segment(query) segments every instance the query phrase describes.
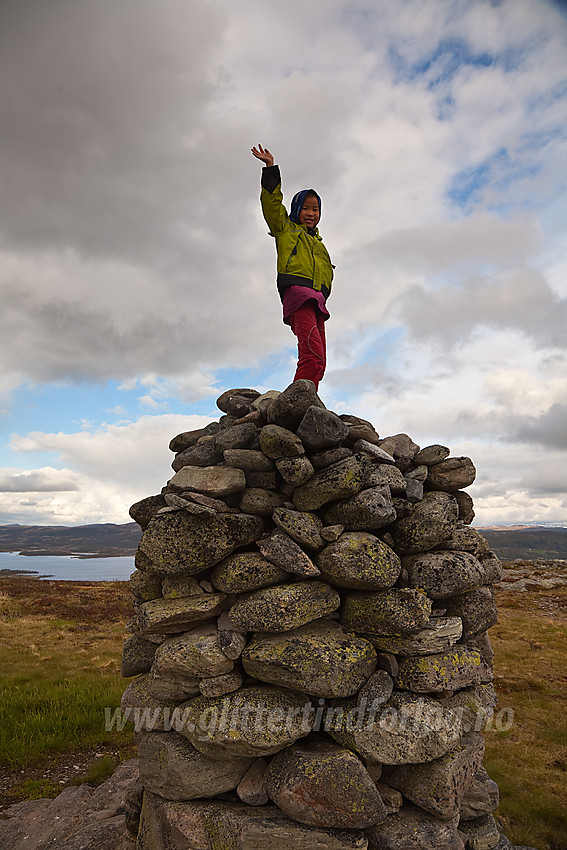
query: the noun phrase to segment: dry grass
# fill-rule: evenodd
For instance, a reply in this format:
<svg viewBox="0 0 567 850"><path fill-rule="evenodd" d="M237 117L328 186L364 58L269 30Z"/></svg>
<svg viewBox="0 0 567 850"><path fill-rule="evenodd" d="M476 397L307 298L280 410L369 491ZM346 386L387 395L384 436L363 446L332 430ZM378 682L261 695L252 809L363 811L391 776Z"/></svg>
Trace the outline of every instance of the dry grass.
<svg viewBox="0 0 567 850"><path fill-rule="evenodd" d="M514 723L506 733L487 733L485 765L492 778L500 785L501 801L498 816L508 835L515 844L532 846L545 850L567 850L567 677L565 667L567 652L567 588L550 591L518 593L501 591L497 593L499 623L489 632L495 651L495 683L499 699L499 710L509 706L514 711Z"/></svg>

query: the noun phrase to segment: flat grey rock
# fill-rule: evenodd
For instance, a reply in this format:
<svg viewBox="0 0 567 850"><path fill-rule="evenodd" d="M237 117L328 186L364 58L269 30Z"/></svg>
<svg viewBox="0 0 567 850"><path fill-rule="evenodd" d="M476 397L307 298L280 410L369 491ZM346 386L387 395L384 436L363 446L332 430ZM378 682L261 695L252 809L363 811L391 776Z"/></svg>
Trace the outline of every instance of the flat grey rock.
<svg viewBox="0 0 567 850"><path fill-rule="evenodd" d="M223 801L196 801L179 803L163 800L156 795L145 792L137 850L155 850L162 847L164 840L171 843L174 837L178 845L189 850L201 850L217 846L235 847L239 850L341 850L366 850L369 842L361 830L338 830L306 826L290 819L276 806L248 806L242 803L230 803Z"/></svg>
<svg viewBox="0 0 567 850"><path fill-rule="evenodd" d="M220 761L208 758L193 747L186 737L174 731L143 733L138 745L138 757L141 783L146 790L153 792L168 800L189 800L210 797L234 789L238 784L252 763L249 757L224 758Z"/></svg>

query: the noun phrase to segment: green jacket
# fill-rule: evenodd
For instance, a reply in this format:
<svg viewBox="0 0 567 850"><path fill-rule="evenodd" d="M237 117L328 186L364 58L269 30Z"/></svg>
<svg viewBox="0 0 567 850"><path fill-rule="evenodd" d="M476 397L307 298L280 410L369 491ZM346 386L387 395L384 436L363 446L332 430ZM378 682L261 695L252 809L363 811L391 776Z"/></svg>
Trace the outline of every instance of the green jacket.
<svg viewBox="0 0 567 850"><path fill-rule="evenodd" d="M316 228L308 229L306 225L301 225L291 221L283 203L279 167L275 165L262 169L261 192L260 198L264 217L276 241L277 259L277 284L281 299L286 288L293 285L305 286L321 292L327 298L332 288L333 270L331 259Z"/></svg>

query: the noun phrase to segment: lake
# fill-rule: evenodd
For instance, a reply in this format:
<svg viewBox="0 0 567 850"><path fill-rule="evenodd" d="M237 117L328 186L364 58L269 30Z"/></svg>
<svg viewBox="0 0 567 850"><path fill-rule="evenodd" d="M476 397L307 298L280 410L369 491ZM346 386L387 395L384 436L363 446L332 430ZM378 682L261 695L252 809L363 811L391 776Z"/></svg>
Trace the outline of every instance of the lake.
<svg viewBox="0 0 567 850"><path fill-rule="evenodd" d="M78 558L74 556L55 555L35 556L24 556L14 552L0 552L0 570L22 571L31 572L30 577L46 578L59 580L78 581L84 580L93 581L128 580L134 569L134 558L130 556L101 558L102 557L84 558Z"/></svg>

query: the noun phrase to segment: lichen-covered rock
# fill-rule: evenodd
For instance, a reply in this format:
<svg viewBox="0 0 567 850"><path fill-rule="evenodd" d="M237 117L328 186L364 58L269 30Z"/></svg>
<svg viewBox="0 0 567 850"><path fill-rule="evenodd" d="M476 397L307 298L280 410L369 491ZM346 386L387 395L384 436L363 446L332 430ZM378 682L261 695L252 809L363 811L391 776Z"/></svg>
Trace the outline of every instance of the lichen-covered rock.
<svg viewBox="0 0 567 850"><path fill-rule="evenodd" d="M184 673L176 674L169 673L164 675L153 665L148 676L147 688L150 695L157 700L164 702L171 702L177 704L197 695L200 693L200 678L197 676L190 676Z"/></svg>
<svg viewBox="0 0 567 850"><path fill-rule="evenodd" d="M474 528L465 525L455 528L448 539L439 546L440 549L457 550L471 553L478 558L482 559L491 555L490 545L484 536Z"/></svg>
<svg viewBox="0 0 567 850"><path fill-rule="evenodd" d="M284 481L293 487L299 486L311 478L314 474L315 470L310 460L304 456L299 457L284 457L276 459L275 463L278 471L282 477Z"/></svg>
<svg viewBox="0 0 567 850"><path fill-rule="evenodd" d="M472 686L486 680L487 670L478 651L459 645L451 648L448 652L418 657L405 657L399 660L399 671L396 681L396 687L419 693L427 693L451 691Z"/></svg>
<svg viewBox="0 0 567 850"><path fill-rule="evenodd" d="M198 573L217 563L230 554L237 548L249 545L262 536L263 524L261 517L244 514L220 514L204 519L180 511L157 516L151 520L141 539L138 550L155 570L170 575L185 573L191 575Z"/></svg>
<svg viewBox="0 0 567 850"><path fill-rule="evenodd" d="M434 490L450 492L454 492L468 486L474 482L476 475L476 470L470 458L466 457L456 457L454 458L449 458L429 467L429 471L427 479L427 486Z"/></svg>
<svg viewBox="0 0 567 850"><path fill-rule="evenodd" d="M469 733L457 745L443 756L427 763L407 765L403 764L389 768L387 772L387 782L400 791L409 800L431 814L441 819L449 819L458 815L463 798L474 776L480 768L484 751L484 741L479 733Z"/></svg>
<svg viewBox="0 0 567 850"><path fill-rule="evenodd" d="M229 428L219 431L214 438L216 451L221 455L226 451L242 449L254 449L258 439L258 430L252 422L244 422L246 423L236 424Z"/></svg>
<svg viewBox="0 0 567 850"><path fill-rule="evenodd" d="M201 625L182 634L165 640L156 651L154 662L154 669L160 673L162 677L173 676L206 677L217 676L231 672L234 666L233 662L222 653L218 641L218 632L215 620Z"/></svg>
<svg viewBox="0 0 567 850"><path fill-rule="evenodd" d="M179 575L174 576L167 576L163 579L162 586L163 599L175 599L190 596L202 595L205 592L196 579L191 576Z"/></svg>
<svg viewBox="0 0 567 850"><path fill-rule="evenodd" d="M380 448L384 451L393 456L400 469L404 472L411 464L413 459L419 450L419 447L407 434L401 433L396 435L390 436L380 441Z"/></svg>
<svg viewBox="0 0 567 850"><path fill-rule="evenodd" d="M494 651L487 633L486 632L482 632L473 636L469 636L461 640L467 647L479 650L484 661L488 666L492 666L494 658Z"/></svg>
<svg viewBox="0 0 567 850"><path fill-rule="evenodd" d="M348 500L336 502L323 512L323 519L326 525L341 524L348 530L354 531L359 530L372 530L384 527L396 519L396 511L393 504L389 487L366 488Z"/></svg>
<svg viewBox="0 0 567 850"><path fill-rule="evenodd" d="M326 621L318 621L284 633L275 635L256 635L243 652L242 661L244 668L249 675L266 682L305 692L318 697L344 697L355 694L376 668L376 652L367 640L346 631L337 623Z"/></svg>
<svg viewBox="0 0 567 850"><path fill-rule="evenodd" d="M266 771L266 788L271 799L289 816L299 822L317 826L354 829L367 827L380 822L386 817L386 810L374 783L360 760L352 752L333 743L317 738L290 746L273 757Z"/></svg>
<svg viewBox="0 0 567 850"><path fill-rule="evenodd" d="M404 691L394 691L385 705L377 699L376 704L355 697L334 706L327 711L324 730L344 746L354 750L364 757L389 765L413 765L439 758L456 745L462 733L462 723L457 712L448 709L438 700Z"/></svg>
<svg viewBox="0 0 567 850"><path fill-rule="evenodd" d="M242 469L246 471L268 472L274 470L274 464L272 460L266 457L262 451L259 450L236 448L224 450L223 454L224 460L229 466Z"/></svg>
<svg viewBox="0 0 567 850"><path fill-rule="evenodd" d="M160 509L166 506L165 500L162 494L147 497L133 504L129 510L129 514L132 519L139 524L144 531L150 521L157 513Z"/></svg>
<svg viewBox="0 0 567 850"><path fill-rule="evenodd" d="M275 459L286 457L299 457L303 456L305 452L304 447L300 439L292 431L274 424L263 426L259 435L260 446L263 452L268 458Z"/></svg>
<svg viewBox="0 0 567 850"><path fill-rule="evenodd" d="M162 597L162 580L160 575L152 571L143 571L136 569L130 576L130 588L133 594L138 601L143 602L148 601Z"/></svg>
<svg viewBox="0 0 567 850"><path fill-rule="evenodd" d="M181 452L190 447L196 444L201 437L216 434L220 428L219 422L212 422L203 428L183 432L177 435L170 441L169 446L170 451L177 453Z"/></svg>
<svg viewBox="0 0 567 850"><path fill-rule="evenodd" d="M257 515L265 517L271 517L274 509L282 505L286 500L284 496L279 493L265 489L256 487L251 487L244 490L240 502L240 508L243 513Z"/></svg>
<svg viewBox="0 0 567 850"><path fill-rule="evenodd" d="M344 626L358 632L373 635L396 635L416 632L425 627L430 620L432 601L422 592L414 589L400 588L371 593L353 591L344 595L341 620Z"/></svg>
<svg viewBox="0 0 567 850"><path fill-rule="evenodd" d="M292 500L298 510L309 511L317 510L329 502L351 497L360 490L368 472L368 468L359 456L354 455L320 470L304 484L294 490Z"/></svg>
<svg viewBox="0 0 567 850"><path fill-rule="evenodd" d="M218 615L226 606L226 595L221 593L211 593L202 595L175 599L158 599L140 605L138 612L139 625L142 636L154 634L178 634L187 631L198 624Z"/></svg>
<svg viewBox="0 0 567 850"><path fill-rule="evenodd" d="M407 487L407 483L401 471L395 466L383 464L378 464L373 467L369 474L364 486L366 487L381 487L388 486L392 495L397 496L404 495Z"/></svg>
<svg viewBox="0 0 567 850"><path fill-rule="evenodd" d="M273 519L276 525L300 545L308 550L316 552L324 546L324 542L321 533L323 526L321 519L315 514L278 507L273 512Z"/></svg>
<svg viewBox="0 0 567 850"><path fill-rule="evenodd" d="M268 411L268 422L277 424L292 431L296 431L309 408L313 406L325 409L325 406L317 394L314 383L305 379L300 379L289 385L274 401Z"/></svg>
<svg viewBox="0 0 567 850"><path fill-rule="evenodd" d="M492 717L498 701L492 682L486 682L471 687L462 689L452 694L444 695L441 701L444 707L456 712L462 720L464 734L471 731L483 731L488 720Z"/></svg>
<svg viewBox="0 0 567 850"><path fill-rule="evenodd" d="M457 643L462 634L462 623L459 617L432 617L424 628L412 634L406 635L373 635L369 637L373 645L383 652L404 656L419 656L445 652Z"/></svg>
<svg viewBox="0 0 567 850"><path fill-rule="evenodd" d="M472 497L464 491L459 490L453 493L457 501L459 509L459 517L467 526L474 520L475 516Z"/></svg>
<svg viewBox="0 0 567 850"><path fill-rule="evenodd" d="M392 694L394 685L392 676L385 669L379 669L372 673L359 690L358 695L358 700L360 704L364 699L367 705L372 705L376 706L384 704L389 700Z"/></svg>
<svg viewBox="0 0 567 850"><path fill-rule="evenodd" d="M497 611L492 588L484 586L472 591L451 598L445 601L447 613L451 616L459 616L463 623L463 639L485 632L497 623Z"/></svg>
<svg viewBox="0 0 567 850"><path fill-rule="evenodd" d="M439 463L449 456L450 452L450 448L437 444L433 444L422 449L414 456L413 460L415 464L421 464L429 466Z"/></svg>
<svg viewBox="0 0 567 850"><path fill-rule="evenodd" d="M157 644L147 640L136 634L127 638L123 646L121 664L121 673L122 677L126 678L149 672L152 665L155 653L157 648Z"/></svg>
<svg viewBox="0 0 567 850"><path fill-rule="evenodd" d="M310 459L314 469L318 470L351 456L355 453L349 448L343 446L338 448L325 450L311 455Z"/></svg>
<svg viewBox="0 0 567 850"><path fill-rule="evenodd" d="M460 810L460 820L463 821L471 820L493 812L499 807L499 791L497 783L492 780L484 768L480 768L473 778L462 799Z"/></svg>
<svg viewBox="0 0 567 850"><path fill-rule="evenodd" d="M446 821L442 821L418 808L409 805L405 805L396 813L389 815L385 821L377 826L369 828L366 832L369 842L369 850L464 850L465 846L458 833L458 817Z"/></svg>
<svg viewBox="0 0 567 850"><path fill-rule="evenodd" d="M473 820L464 821L460 823L459 828L461 834L466 841L467 850L499 850L501 835L496 820L490 813L479 817Z"/></svg>
<svg viewBox="0 0 567 850"><path fill-rule="evenodd" d="M343 533L338 540L328 545L316 556L315 561L324 579L337 587L367 590L382 590L392 587L398 578L401 568L401 561L392 549L372 534L363 532Z"/></svg>
<svg viewBox="0 0 567 850"><path fill-rule="evenodd" d="M348 435L348 426L333 412L316 405L312 405L306 411L297 429L297 434L309 452L315 453L341 446Z"/></svg>
<svg viewBox="0 0 567 850"><path fill-rule="evenodd" d="M194 445L177 454L174 459L171 465L176 473L186 466L199 467L208 467L213 465L221 459L221 452L216 448L214 435L202 438Z"/></svg>
<svg viewBox="0 0 567 850"><path fill-rule="evenodd" d="M234 404L235 400L246 401L245 407L248 409L252 404L261 394L256 389L250 388L234 388L223 392L217 399L216 403L218 408L224 413L229 413L231 404ZM243 415L241 412L237 415Z"/></svg>
<svg viewBox="0 0 567 850"><path fill-rule="evenodd" d="M423 589L434 600L443 599L466 592L478 587L484 583L484 570L480 561L472 553L461 551L440 551L424 553L419 555L403 557L402 566L408 571L410 587Z"/></svg>
<svg viewBox="0 0 567 850"><path fill-rule="evenodd" d="M271 686L244 687L233 693L221 698L198 697L185 703L181 707L185 723L179 731L188 738L196 749L211 758L223 759L238 756L262 756L274 754L311 731L314 718L314 709L304 696L290 690Z"/></svg>
<svg viewBox="0 0 567 850"><path fill-rule="evenodd" d="M292 538L282 530L276 528L270 536L257 541L257 545L264 557L288 573L312 577L318 576L320 572L310 558Z"/></svg>
<svg viewBox="0 0 567 850"><path fill-rule="evenodd" d="M243 683L243 679L239 670L235 669L230 672L225 674L213 677L201 679L199 682L200 693L206 697L219 697L233 692L239 689Z"/></svg>
<svg viewBox="0 0 567 850"><path fill-rule="evenodd" d="M223 560L213 568L211 575L211 582L219 590L228 594L241 593L280 583L286 579L288 574L283 570L263 557L260 552L236 552Z"/></svg>
<svg viewBox="0 0 567 850"><path fill-rule="evenodd" d="M438 546L450 536L456 526L458 515L458 507L455 498L448 493L440 492L432 492L426 494L421 502L417 503L412 509L409 515L397 520L392 527L392 534L394 538L396 551L400 554L411 554L425 552Z"/></svg>
<svg viewBox="0 0 567 850"><path fill-rule="evenodd" d="M189 800L209 797L234 789L250 766L251 757L225 758L221 761L208 758L196 750L186 738L174 731L169 732L152 732L143 734L138 746L138 756L141 782L145 789L171 800Z"/></svg>
<svg viewBox="0 0 567 850"><path fill-rule="evenodd" d="M229 618L236 627L251 631L285 632L298 627L326 615L337 609L340 604L340 598L337 592L324 582L309 580L298 583L293 583L265 588L243 596L236 601L229 611Z"/></svg>
<svg viewBox="0 0 567 850"><path fill-rule="evenodd" d="M130 682L122 694L120 707L125 719L134 725L135 732L145 731L166 731L171 728L170 724L172 713L175 709L175 701L158 699L151 694L149 688L151 683L149 674L143 674Z"/></svg>

